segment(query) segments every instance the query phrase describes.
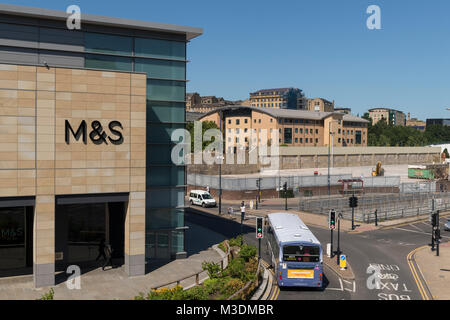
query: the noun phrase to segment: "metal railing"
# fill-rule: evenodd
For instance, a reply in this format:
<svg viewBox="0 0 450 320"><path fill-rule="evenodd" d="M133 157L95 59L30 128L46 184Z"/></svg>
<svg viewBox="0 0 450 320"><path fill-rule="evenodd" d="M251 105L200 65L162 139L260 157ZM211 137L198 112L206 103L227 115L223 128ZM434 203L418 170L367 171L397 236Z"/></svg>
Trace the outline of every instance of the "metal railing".
<svg viewBox="0 0 450 320"><path fill-rule="evenodd" d="M168 282L160 285L151 287L151 290L156 290L160 288L169 288L180 285L183 281L190 279L195 277L195 285L197 285L201 284L200 277L200 275L207 272L206 270L202 270L191 274L180 279L173 281ZM231 255L230 248L227 240L225 242L227 249L227 251L225 255L220 261L221 270L223 271L226 267L227 266L230 259L230 253ZM208 279L207 275L204 280Z"/></svg>
<svg viewBox="0 0 450 320"><path fill-rule="evenodd" d="M432 199L437 199L435 209L443 211L450 210L450 192L422 192L412 193L406 193L366 194L358 195L358 207L354 209L355 221L372 223L375 219L375 211L377 211L378 221L396 219L400 218L418 216L430 213L432 208ZM299 211L328 215L329 209L334 209L342 213L344 219L351 219L352 214L352 210L349 206L349 196L334 196L330 197L304 198L299 200Z"/></svg>

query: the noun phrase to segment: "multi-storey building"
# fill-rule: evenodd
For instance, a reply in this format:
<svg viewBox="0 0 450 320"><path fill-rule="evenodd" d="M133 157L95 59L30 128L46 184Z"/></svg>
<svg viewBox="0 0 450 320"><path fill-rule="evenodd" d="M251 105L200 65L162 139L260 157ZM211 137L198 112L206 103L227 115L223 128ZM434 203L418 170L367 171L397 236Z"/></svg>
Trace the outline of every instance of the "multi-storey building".
<svg viewBox="0 0 450 320"><path fill-rule="evenodd" d="M275 131L279 133L278 144L290 146L326 146L330 144L336 146L367 146L367 131L368 121L351 115L334 112L318 112L299 110L238 106L229 106L206 113L199 121L215 121L223 133L226 152L235 152L240 148L248 148L260 144L272 144L272 133Z"/></svg>
<svg viewBox="0 0 450 320"><path fill-rule="evenodd" d="M311 99L308 99L308 101L307 110L311 111L328 112L334 112L334 101L332 102L322 98L315 98Z"/></svg>
<svg viewBox="0 0 450 320"><path fill-rule="evenodd" d="M406 118L405 114L401 111L389 108L372 108L374 109L369 109L369 116L372 120L372 124L374 125L379 121L384 118L388 124L396 126L405 126L406 124Z"/></svg>
<svg viewBox="0 0 450 320"><path fill-rule="evenodd" d="M306 99L301 89L293 88L280 88L278 89L267 89L259 90L250 94L250 100L251 106L256 107L270 108L302 110L306 110Z"/></svg>
<svg viewBox="0 0 450 320"><path fill-rule="evenodd" d="M351 114L351 108L344 108L338 107L340 108L334 108L334 111L337 112L348 114Z"/></svg>
<svg viewBox="0 0 450 320"><path fill-rule="evenodd" d="M189 112L194 108L202 104L202 100L199 94L197 93L187 93L186 96L186 110Z"/></svg>
<svg viewBox="0 0 450 320"><path fill-rule="evenodd" d="M0 271L33 273L36 287L54 285L56 272L71 264L88 265L96 261L96 249L103 240L111 244L117 262L122 261L128 275L144 275L146 260L153 259L167 260L186 256L184 244L184 213L185 167L175 165L171 158L172 146L171 131L185 127L186 43L202 33L202 29L82 14L81 30L68 30L66 22L68 16L65 12L0 4L0 231Z"/></svg>
<svg viewBox="0 0 450 320"><path fill-rule="evenodd" d="M413 128L420 131L425 131L426 127L426 122L421 120L419 120L416 118L411 118L410 113L408 113L408 118L406 121L406 126Z"/></svg>
<svg viewBox="0 0 450 320"><path fill-rule="evenodd" d="M450 126L450 119L440 118L436 118L432 119L427 119L426 121L426 125L427 127L431 125L437 125Z"/></svg>

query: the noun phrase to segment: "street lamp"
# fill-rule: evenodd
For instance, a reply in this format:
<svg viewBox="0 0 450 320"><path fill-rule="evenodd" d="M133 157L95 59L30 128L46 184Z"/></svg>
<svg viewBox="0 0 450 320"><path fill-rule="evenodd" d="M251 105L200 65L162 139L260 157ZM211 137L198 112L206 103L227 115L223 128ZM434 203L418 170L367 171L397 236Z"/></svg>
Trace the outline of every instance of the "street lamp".
<svg viewBox="0 0 450 320"><path fill-rule="evenodd" d="M331 135L335 135L334 134L331 130L331 126L332 122L330 122L329 131L328 151L328 195L329 197L331 192L330 177L330 162L331 144Z"/></svg>
<svg viewBox="0 0 450 320"><path fill-rule="evenodd" d="M216 157L219 165L219 206L218 204L219 215L221 215L222 214L221 207L222 188L221 173L221 166L224 159L223 155L220 155Z"/></svg>

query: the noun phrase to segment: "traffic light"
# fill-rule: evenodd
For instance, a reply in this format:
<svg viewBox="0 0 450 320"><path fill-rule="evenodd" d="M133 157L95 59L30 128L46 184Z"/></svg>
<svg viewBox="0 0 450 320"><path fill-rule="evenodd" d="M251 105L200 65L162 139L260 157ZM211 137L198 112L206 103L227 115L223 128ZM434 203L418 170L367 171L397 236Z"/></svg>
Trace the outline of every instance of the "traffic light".
<svg viewBox="0 0 450 320"><path fill-rule="evenodd" d="M256 181L256 187L259 188L260 186L260 181L258 178Z"/></svg>
<svg viewBox="0 0 450 320"><path fill-rule="evenodd" d="M256 220L256 238L259 239L263 238L263 222L265 220L261 217L257 217Z"/></svg>
<svg viewBox="0 0 450 320"><path fill-rule="evenodd" d="M283 185L283 189L286 193L287 189L287 183L286 181Z"/></svg>
<svg viewBox="0 0 450 320"><path fill-rule="evenodd" d="M349 198L349 207L354 208L358 206L358 198L354 196L353 196Z"/></svg>
<svg viewBox="0 0 450 320"><path fill-rule="evenodd" d="M334 210L330 210L329 215L329 229L334 230L336 226L336 211Z"/></svg>
<svg viewBox="0 0 450 320"><path fill-rule="evenodd" d="M438 227L439 223L439 215L437 213L433 213L432 216L432 226L434 227Z"/></svg>
<svg viewBox="0 0 450 320"><path fill-rule="evenodd" d="M435 232L435 240L436 242L440 241L441 238L440 233L440 229L436 229Z"/></svg>

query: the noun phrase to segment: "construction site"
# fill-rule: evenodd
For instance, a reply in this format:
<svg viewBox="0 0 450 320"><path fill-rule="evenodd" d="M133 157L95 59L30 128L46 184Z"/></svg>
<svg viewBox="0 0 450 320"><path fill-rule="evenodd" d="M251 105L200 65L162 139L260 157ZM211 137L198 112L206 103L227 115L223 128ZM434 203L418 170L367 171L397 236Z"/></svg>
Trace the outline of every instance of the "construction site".
<svg viewBox="0 0 450 320"><path fill-rule="evenodd" d="M336 159L330 159L330 167L311 168L310 166L286 169L270 170L262 168L256 172L243 173L242 164L239 173L222 172L224 166L208 166L206 174L199 172L198 168L191 170L188 166L187 191L208 187L212 195L217 199L220 191L222 200L241 200L249 202L257 199L298 198L298 211L327 214L331 208L340 211L345 218L351 218L352 210L349 206L348 198L353 195L358 197L358 207L354 208L353 214L356 221L369 222L375 219L375 212L379 220L385 220L429 214L433 204L437 210L447 211L450 207L449 162L441 158L440 150L435 148L416 148L421 152L426 152L427 156L414 155L388 154L385 147L382 156L372 155L373 165L336 166ZM380 159L391 159L386 165ZM304 162L300 156L297 164ZM411 164L404 159L414 159ZM347 154L343 156L348 159L351 155ZM405 163L391 163L396 161ZM360 153L359 158L364 157ZM316 159L321 155L315 155Z"/></svg>

